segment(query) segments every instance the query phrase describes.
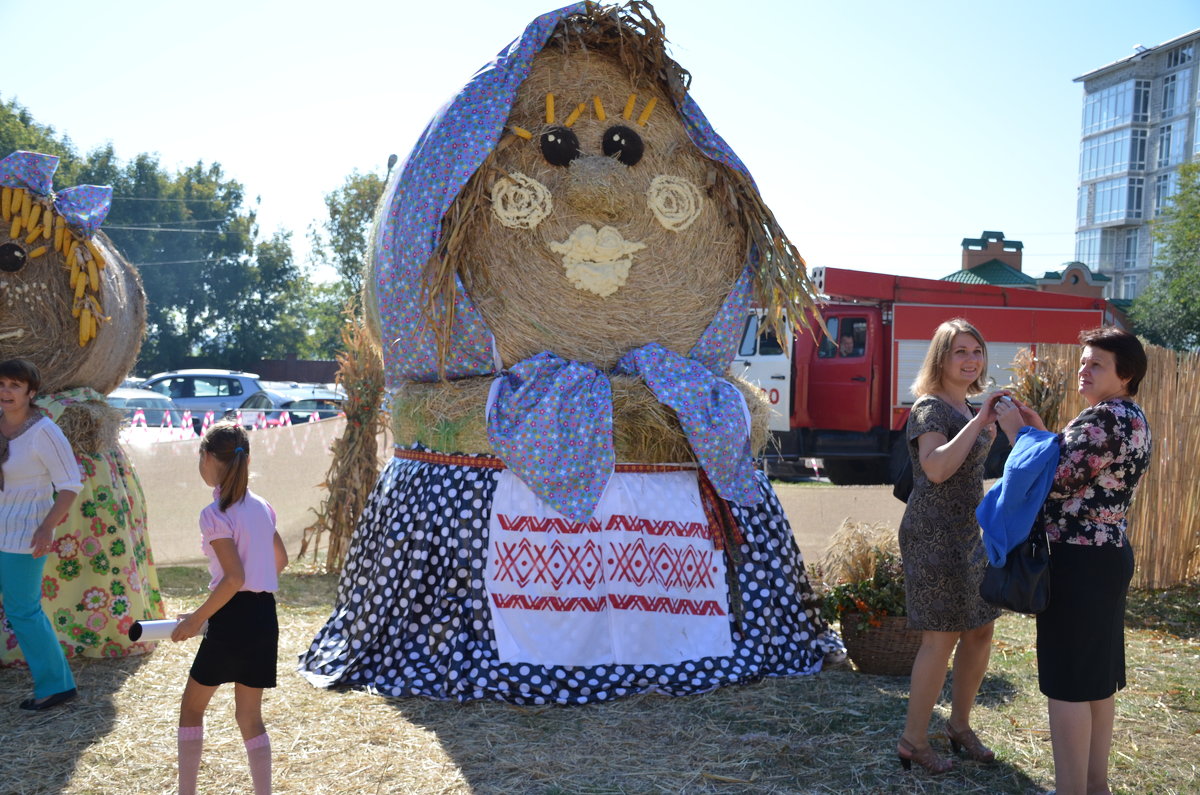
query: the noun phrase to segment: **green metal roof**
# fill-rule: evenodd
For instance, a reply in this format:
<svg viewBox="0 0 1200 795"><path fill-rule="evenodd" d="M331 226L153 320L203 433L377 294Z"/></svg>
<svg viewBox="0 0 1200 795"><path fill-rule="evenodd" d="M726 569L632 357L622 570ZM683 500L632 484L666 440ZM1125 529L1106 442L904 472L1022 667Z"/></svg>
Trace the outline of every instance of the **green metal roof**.
<svg viewBox="0 0 1200 795"><path fill-rule="evenodd" d="M972 284L986 284L1000 286L1036 287L1036 280L1012 267L997 259L993 259L968 270L959 270L941 279L945 281Z"/></svg>

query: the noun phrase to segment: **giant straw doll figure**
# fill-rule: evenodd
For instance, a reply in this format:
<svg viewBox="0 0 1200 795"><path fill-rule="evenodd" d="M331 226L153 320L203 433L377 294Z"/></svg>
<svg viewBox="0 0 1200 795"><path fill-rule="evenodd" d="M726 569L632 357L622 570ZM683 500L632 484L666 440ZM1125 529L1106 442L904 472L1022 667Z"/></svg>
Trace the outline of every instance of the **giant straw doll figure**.
<svg viewBox="0 0 1200 795"><path fill-rule="evenodd" d="M55 192L52 185L59 158L30 152L13 152L0 161L0 360L23 358L34 362L42 375L42 386L34 404L60 426L74 450L84 484L67 518L55 531L56 541L45 565L42 584L43 603L68 657L117 657L148 652L154 644L130 642L126 634L132 621L164 617L147 531L145 500L135 473L116 440L121 413L107 405L103 396L122 382L137 356L145 326L145 296L137 273L99 229L111 203L112 188L84 185ZM23 657L0 606L0 665L24 665Z"/></svg>
<svg viewBox="0 0 1200 795"><path fill-rule="evenodd" d="M766 479L752 467L752 446L763 439L766 409L758 391L726 374L752 305L800 318L810 302L802 262L763 204L751 177L687 95L688 74L666 55L663 27L647 3L618 7L581 3L543 15L474 78L432 121L384 195L377 224L367 304L374 309L390 386L397 452L374 488L353 539L332 616L301 659L301 671L314 685L366 688L386 695L538 703L589 703L642 691L684 695L765 676L811 674L842 647L817 610L789 524Z"/></svg>

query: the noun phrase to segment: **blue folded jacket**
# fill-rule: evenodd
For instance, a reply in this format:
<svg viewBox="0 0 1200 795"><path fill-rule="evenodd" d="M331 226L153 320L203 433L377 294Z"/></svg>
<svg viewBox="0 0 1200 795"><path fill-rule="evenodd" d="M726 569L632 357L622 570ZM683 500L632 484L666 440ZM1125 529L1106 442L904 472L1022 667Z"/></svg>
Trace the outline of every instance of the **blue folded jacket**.
<svg viewBox="0 0 1200 795"><path fill-rule="evenodd" d="M1003 475L986 494L976 510L977 519L983 531L983 544L992 565L1002 566L1009 551L1026 539L1050 490L1059 460L1060 446L1058 435L1026 426L1021 428L1005 465Z"/></svg>

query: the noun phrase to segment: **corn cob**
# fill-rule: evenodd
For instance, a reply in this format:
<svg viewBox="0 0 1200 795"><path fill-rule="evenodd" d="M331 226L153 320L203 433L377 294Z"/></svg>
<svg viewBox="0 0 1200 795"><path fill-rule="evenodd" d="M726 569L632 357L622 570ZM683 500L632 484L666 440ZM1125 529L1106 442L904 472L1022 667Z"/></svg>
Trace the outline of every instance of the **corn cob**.
<svg viewBox="0 0 1200 795"><path fill-rule="evenodd" d="M85 244L88 250L91 254L96 263L97 267L101 268L105 267L105 261L98 247L89 239L85 239Z"/></svg>
<svg viewBox="0 0 1200 795"><path fill-rule="evenodd" d="M0 191L0 215L5 223L11 222L12 192L12 187L4 186Z"/></svg>

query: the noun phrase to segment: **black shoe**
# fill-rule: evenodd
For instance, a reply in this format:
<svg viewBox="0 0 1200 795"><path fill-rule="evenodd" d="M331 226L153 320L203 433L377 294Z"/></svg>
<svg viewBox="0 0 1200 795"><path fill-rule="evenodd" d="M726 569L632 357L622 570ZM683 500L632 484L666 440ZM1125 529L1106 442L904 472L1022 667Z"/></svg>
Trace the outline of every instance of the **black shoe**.
<svg viewBox="0 0 1200 795"><path fill-rule="evenodd" d="M51 708L67 702L73 699L77 696L77 688L71 688L71 689L54 694L40 701L35 698L30 698L23 701L19 705L21 709L31 711L39 711Z"/></svg>

